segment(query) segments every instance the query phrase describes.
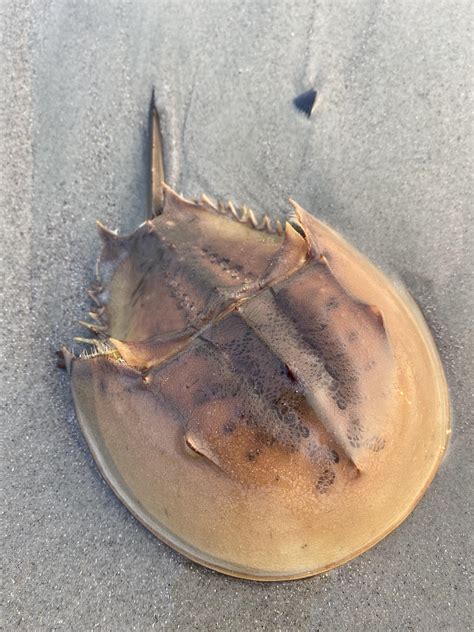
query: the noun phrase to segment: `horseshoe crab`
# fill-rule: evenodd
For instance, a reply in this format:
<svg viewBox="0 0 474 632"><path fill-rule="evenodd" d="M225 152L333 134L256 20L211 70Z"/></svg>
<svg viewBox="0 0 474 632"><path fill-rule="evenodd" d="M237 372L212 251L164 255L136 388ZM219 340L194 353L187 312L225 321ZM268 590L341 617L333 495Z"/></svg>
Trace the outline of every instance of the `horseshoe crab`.
<svg viewBox="0 0 474 632"><path fill-rule="evenodd" d="M346 562L378 542L406 518L429 485L439 465L449 434L449 405L444 373L428 328L413 301L339 235L292 201L293 212L283 226L266 216L259 220L249 208L214 202L204 195L198 202L183 198L164 182L159 117L153 104L151 110L151 209L148 220L129 236L120 236L97 223L103 246L97 268L98 281L90 293L97 307L91 312L92 350L76 355L64 349L78 420L99 469L115 493L143 525L176 550L202 565L235 576L260 580L292 579L316 574Z"/></svg>

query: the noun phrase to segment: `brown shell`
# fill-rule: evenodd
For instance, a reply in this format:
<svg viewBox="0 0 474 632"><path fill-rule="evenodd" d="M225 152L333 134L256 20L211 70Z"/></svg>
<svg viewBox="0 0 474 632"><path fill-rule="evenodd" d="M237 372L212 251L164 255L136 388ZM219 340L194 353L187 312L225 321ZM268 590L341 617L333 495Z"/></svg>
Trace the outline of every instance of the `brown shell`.
<svg viewBox="0 0 474 632"><path fill-rule="evenodd" d="M312 575L347 561L384 537L408 515L432 479L439 464L449 433L448 397L442 368L427 327L411 299L333 231L294 204L294 219L282 229L266 218L259 223L250 210L212 204L205 196L200 203L189 202L165 186L163 212L126 238L101 229L104 245L98 268L100 283L92 295L98 304L94 325L96 353L66 357L80 425L104 477L133 514L158 537L197 562L231 575L263 580L275 580Z"/></svg>

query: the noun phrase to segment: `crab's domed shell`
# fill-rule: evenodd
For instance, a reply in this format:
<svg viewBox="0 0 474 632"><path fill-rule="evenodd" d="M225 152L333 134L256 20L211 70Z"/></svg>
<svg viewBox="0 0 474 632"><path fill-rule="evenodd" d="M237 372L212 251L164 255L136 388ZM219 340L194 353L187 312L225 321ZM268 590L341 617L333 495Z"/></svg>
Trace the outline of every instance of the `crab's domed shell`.
<svg viewBox="0 0 474 632"><path fill-rule="evenodd" d="M97 353L91 357L67 357L79 422L102 474L132 513L160 539L195 561L228 574L262 580L278 580L312 575L343 563L375 544L407 517L431 481L439 465L449 433L449 408L445 378L430 333L412 300L332 230L296 206L297 220L283 231L271 233L266 220L258 231L248 210L237 222L235 208L224 214L208 203L192 204L167 189L164 213L124 239L107 234L99 266L103 284L97 293L103 327Z"/></svg>

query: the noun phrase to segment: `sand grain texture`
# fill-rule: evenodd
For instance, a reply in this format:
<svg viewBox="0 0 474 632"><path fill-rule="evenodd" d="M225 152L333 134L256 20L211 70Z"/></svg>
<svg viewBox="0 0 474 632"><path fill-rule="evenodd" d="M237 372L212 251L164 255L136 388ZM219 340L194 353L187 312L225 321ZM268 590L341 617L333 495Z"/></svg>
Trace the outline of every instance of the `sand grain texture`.
<svg viewBox="0 0 474 632"><path fill-rule="evenodd" d="M470 627L468 488L470 479L473 349L469 316L474 312L472 282L472 133L469 119L472 65L469 1L374 2L315 4L236 2L54 2L21 0L2 2L1 120L2 288L2 464L5 546L5 630L290 630L464 630ZM54 369L54 351L80 331L75 319L84 317L88 307L85 290L90 283L99 246L94 220L128 231L142 221L146 197L145 147L146 107L154 84L162 111L170 182L189 196L203 192L277 215L286 211L288 195L335 228L390 275L403 281L418 301L436 338L451 390L454 414L453 438L445 462L421 504L396 532L362 557L326 575L293 584L257 585L227 578L194 566L147 534L100 479L74 418L67 377ZM319 97L310 120L292 106L293 97L314 85Z"/></svg>

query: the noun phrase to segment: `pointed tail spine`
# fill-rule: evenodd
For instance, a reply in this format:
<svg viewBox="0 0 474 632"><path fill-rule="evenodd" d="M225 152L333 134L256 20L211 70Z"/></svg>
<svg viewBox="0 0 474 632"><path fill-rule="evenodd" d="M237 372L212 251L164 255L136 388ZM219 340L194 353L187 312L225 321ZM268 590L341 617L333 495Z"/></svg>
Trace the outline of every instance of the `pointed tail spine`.
<svg viewBox="0 0 474 632"><path fill-rule="evenodd" d="M164 201L164 192L162 184L164 179L163 147L159 116L155 99L155 92L153 90L149 113L149 163L150 167L149 184L148 219L151 219L162 213Z"/></svg>

